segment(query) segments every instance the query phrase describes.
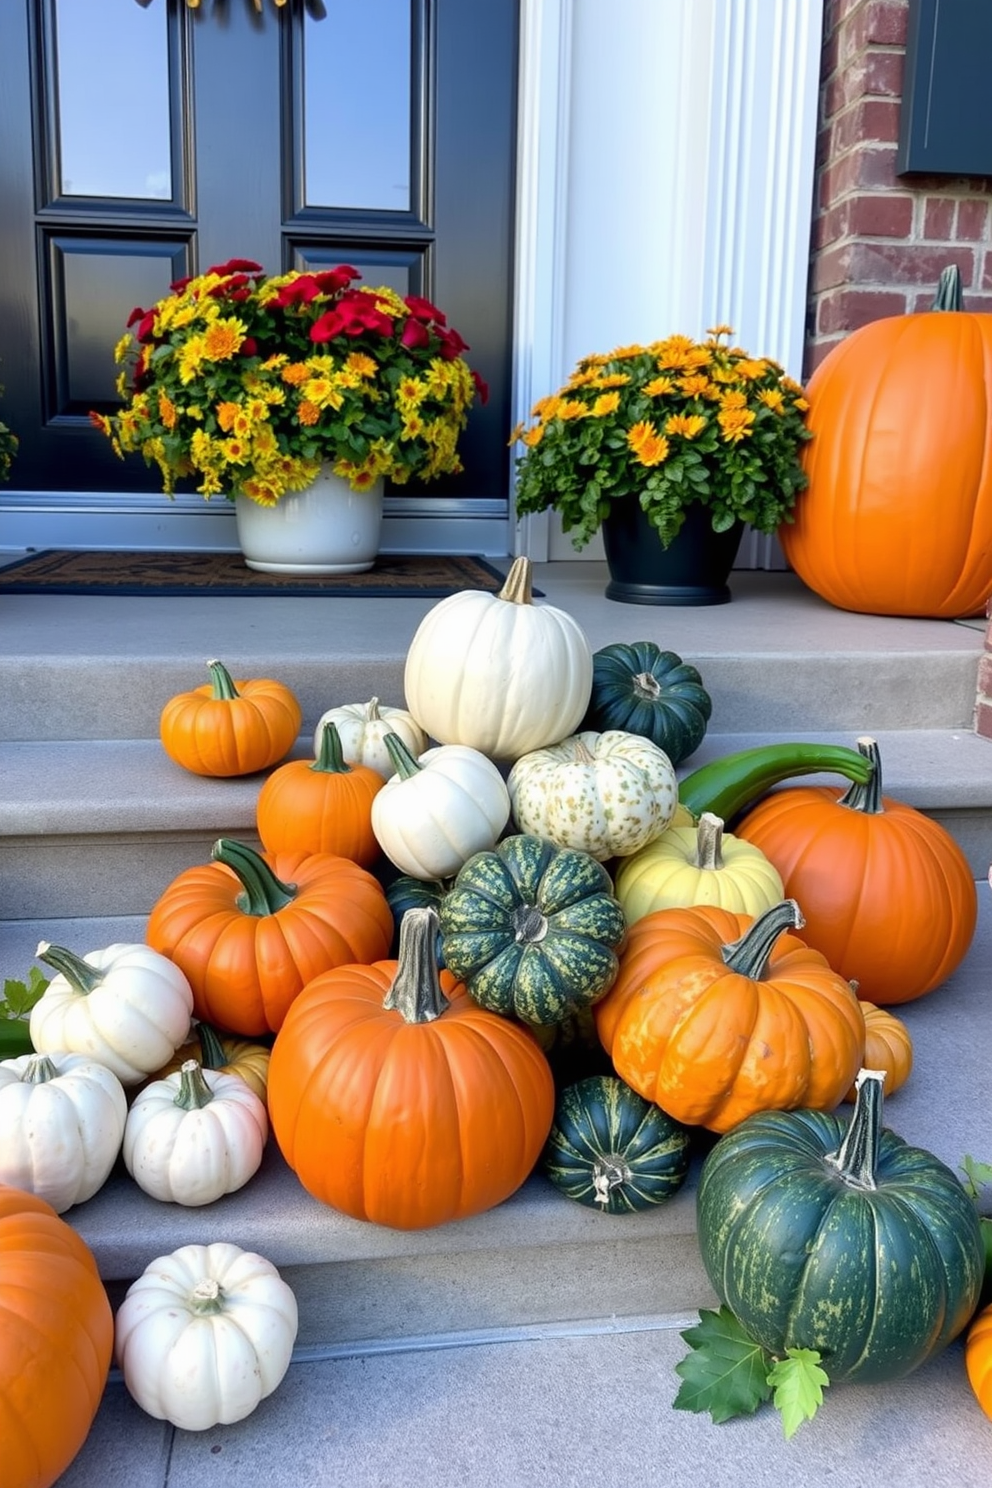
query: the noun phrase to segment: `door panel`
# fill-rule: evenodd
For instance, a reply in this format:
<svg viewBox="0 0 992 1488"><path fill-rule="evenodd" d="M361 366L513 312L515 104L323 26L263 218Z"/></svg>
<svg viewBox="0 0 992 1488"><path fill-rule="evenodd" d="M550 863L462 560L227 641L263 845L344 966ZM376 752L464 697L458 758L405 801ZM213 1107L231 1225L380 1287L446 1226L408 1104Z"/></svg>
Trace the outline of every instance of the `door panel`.
<svg viewBox="0 0 992 1488"><path fill-rule="evenodd" d="M466 475L409 491L412 497L446 497L442 510L480 498L507 503L517 0L325 0L322 21L300 0L256 10L252 0L207 0L195 11L180 0L115 0L115 5L80 5L80 0L5 0L0 7L0 284L0 410L22 441L10 488L0 489L0 507L16 493L92 492L92 508L120 509L128 493L158 492L158 479L135 456L121 463L88 420L88 411L115 407L113 350L133 308L161 297L175 279L235 256L255 259L271 272L352 262L366 280L434 298L470 345L469 361L492 387L489 406L474 411L462 449Z"/></svg>

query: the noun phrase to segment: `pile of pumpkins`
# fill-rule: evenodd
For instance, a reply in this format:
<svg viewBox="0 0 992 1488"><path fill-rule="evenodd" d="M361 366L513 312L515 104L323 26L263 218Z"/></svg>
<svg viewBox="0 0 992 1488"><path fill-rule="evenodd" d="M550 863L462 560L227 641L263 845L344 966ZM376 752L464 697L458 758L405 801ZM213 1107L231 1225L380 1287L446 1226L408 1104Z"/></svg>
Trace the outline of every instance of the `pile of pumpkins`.
<svg viewBox="0 0 992 1488"><path fill-rule="evenodd" d="M468 590L436 603L416 630L405 664L405 708L367 702L329 707L315 726L313 759L288 759L303 722L298 699L277 680L233 680L221 661L208 662L211 682L169 700L161 714L161 744L178 766L216 779L264 772L255 815L262 849L221 837L209 863L181 872L152 906L144 943L86 952L42 944L37 954L56 974L30 1014L31 1051L0 1066L0 1246L21 1247L28 1287L47 1300L24 1356L90 1349L84 1395L67 1415L60 1468L39 1467L44 1409L27 1384L7 1408L26 1422L12 1488L52 1482L81 1444L98 1403L115 1327L99 1298L93 1259L58 1215L96 1193L118 1160L153 1198L197 1208L245 1185L258 1169L269 1133L307 1191L346 1215L404 1230L475 1215L504 1201L538 1168L568 1197L611 1215L661 1203L685 1181L694 1131L714 1134L701 1174L699 1240L713 1282L763 1338L782 1328L748 1312L776 1230L767 1215L815 1165L826 1190L823 1205L809 1207L809 1255L828 1231L837 1170L867 1204L890 1183L913 1264L944 1267L932 1300L945 1326L852 1287L851 1305L794 1342L863 1360L865 1339L883 1306L910 1341L874 1349L873 1368L904 1374L963 1328L977 1307L985 1257L977 1212L954 1175L928 1153L886 1175L880 1101L910 1075L913 1045L892 1007L939 988L969 950L978 911L972 872L952 837L932 819L883 794L879 748L790 743L741 751L677 776L704 737L713 706L697 670L650 642L612 644L595 653L572 616L532 599L530 562L519 558L498 594ZM296 1333L296 1302L269 1262L231 1246L184 1247L137 1281L116 1318L116 1353L129 1388L147 1411L190 1429L241 1418L282 1379ZM228 1400L217 1382L194 1410L167 1358L160 1311L171 1308L171 1338L232 1306L277 1308L281 1335L268 1374ZM949 1193L961 1192L954 1253L943 1241ZM55 1253L68 1255L64 1302L50 1284ZM831 1287L808 1268L777 1292ZM846 776L847 787L788 783L820 771ZM764 1205L760 1221L732 1230L726 1216ZM852 1217L844 1240L874 1272ZM831 1113L845 1098L856 1102L850 1126Z"/></svg>

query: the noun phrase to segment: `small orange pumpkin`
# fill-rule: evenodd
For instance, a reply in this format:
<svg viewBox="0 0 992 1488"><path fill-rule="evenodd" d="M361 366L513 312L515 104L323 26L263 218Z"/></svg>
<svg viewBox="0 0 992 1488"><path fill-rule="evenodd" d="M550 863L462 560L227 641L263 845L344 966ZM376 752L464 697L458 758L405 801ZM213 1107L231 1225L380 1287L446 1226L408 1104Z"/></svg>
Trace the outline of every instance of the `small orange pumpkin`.
<svg viewBox="0 0 992 1488"><path fill-rule="evenodd" d="M861 1007L865 1018L866 1036L864 1063L865 1067L884 1073L884 1093L887 1098L905 1083L911 1072L913 1061L913 1044L908 1028L896 1015L871 1003L862 1002ZM853 1083L843 1099L850 1103L856 1102L856 1087Z"/></svg>
<svg viewBox="0 0 992 1488"><path fill-rule="evenodd" d="M863 1062L866 1023L850 983L830 968L823 956L787 931L804 925L798 904L787 899L756 918L711 906L663 909L649 913L631 926L617 977L607 995L592 1008L597 1030L618 1075L644 1098L653 1101L677 1121L723 1133L757 1111L797 1108L831 1109L841 1100Z"/></svg>
<svg viewBox="0 0 992 1488"><path fill-rule="evenodd" d="M312 1195L348 1215L403 1230L425 1228L477 1214L502 1202L524 1182L537 1162L552 1124L555 1094L550 1066L531 1034L518 1023L481 1008L448 970L438 971L435 952L438 915L432 908L411 908L401 921L399 959L338 968L314 979L293 1004L274 1043L269 1075L269 1108L273 1131L285 1160Z"/></svg>
<svg viewBox="0 0 992 1488"><path fill-rule="evenodd" d="M335 966L375 961L388 953L393 931L393 918L382 888L369 872L344 857L328 854L287 853L264 857L245 844L222 838L214 844L211 864L185 870L172 881L153 907L146 929L146 942L183 969L193 989L194 1016L232 1032L249 1036L278 1031L294 998L311 979Z"/></svg>
<svg viewBox="0 0 992 1488"><path fill-rule="evenodd" d="M43 1200L13 1187L0 1185L0 1433L3 1488L49 1488L65 1472L84 1444L101 1402L111 1361L114 1337L113 1313L92 1253L78 1234Z"/></svg>
<svg viewBox="0 0 992 1488"><path fill-rule="evenodd" d="M735 828L736 834L758 847L779 871L786 894L800 902L806 922L804 938L824 955L835 970L857 983L860 997L882 1006L906 1002L930 992L950 977L970 947L977 920L977 894L972 871L960 847L943 826L916 809L882 794L881 762L876 740L861 738L857 749L874 763L868 785L853 783L844 794L840 787L793 787L773 792L751 809Z"/></svg>
<svg viewBox="0 0 992 1488"><path fill-rule="evenodd" d="M320 747L314 761L292 760L273 771L261 786L255 811L259 835L266 852L293 851L334 853L369 868L381 854L372 826L372 801L385 782L382 775L368 765L345 762L339 733L332 720L322 725Z"/></svg>
<svg viewBox="0 0 992 1488"><path fill-rule="evenodd" d="M184 768L198 775L218 778L247 775L269 768L284 758L299 736L303 710L290 688L272 679L234 681L220 660L208 661L212 682L175 696L166 703L160 718L160 739L168 756Z"/></svg>
<svg viewBox="0 0 992 1488"><path fill-rule="evenodd" d="M973 1392L983 1412L992 1420L992 1304L978 1312L970 1324L965 1340L965 1363L967 1376Z"/></svg>

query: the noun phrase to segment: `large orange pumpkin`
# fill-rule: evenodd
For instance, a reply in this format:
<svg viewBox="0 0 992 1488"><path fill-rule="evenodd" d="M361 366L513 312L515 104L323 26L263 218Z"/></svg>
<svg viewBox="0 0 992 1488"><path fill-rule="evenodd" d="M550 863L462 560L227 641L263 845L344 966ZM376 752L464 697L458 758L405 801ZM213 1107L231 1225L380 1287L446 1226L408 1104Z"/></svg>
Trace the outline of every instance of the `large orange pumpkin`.
<svg viewBox="0 0 992 1488"><path fill-rule="evenodd" d="M388 953L394 922L383 890L371 874L348 859L332 854L288 853L262 856L244 844L221 837L214 845L211 864L185 870L172 881L153 907L146 929L146 942L182 968L193 990L195 1017L232 1032L251 1036L279 1030L291 1003L309 980L332 967L352 962L372 962Z"/></svg>
<svg viewBox="0 0 992 1488"><path fill-rule="evenodd" d="M550 1130L554 1109L554 1083L549 1064L531 1034L517 1023L481 1008L449 971L438 971L435 955L437 915L430 907L410 909L401 921L399 959L341 967L313 980L292 1006L274 1043L269 1074L269 1111L278 1146L305 1188L321 1201L353 1217L404 1230L430 1227L482 1212L502 1202L524 1182L536 1164Z"/></svg>
<svg viewBox="0 0 992 1488"><path fill-rule="evenodd" d="M219 660L208 661L212 682L175 696L166 703L160 718L160 738L167 755L184 768L201 776L224 778L249 774L269 768L284 758L298 737L303 714L298 701L287 685L269 678L235 682Z"/></svg>
<svg viewBox="0 0 992 1488"><path fill-rule="evenodd" d="M786 894L798 900L806 920L804 936L843 976L855 980L862 999L883 1006L910 1001L937 988L956 969L971 945L977 918L977 894L972 871L963 852L944 827L915 808L883 795L881 765L877 742L859 738L858 749L874 762L873 774L867 786L854 783L844 792L838 787L793 787L774 792L756 805L735 828L736 834L760 848L780 872Z"/></svg>
<svg viewBox="0 0 992 1488"><path fill-rule="evenodd" d="M992 315L962 311L958 270L945 271L933 312L882 318L852 332L831 351L810 378L806 393L810 407L806 424L814 436L801 454L809 485L796 502L794 523L781 525L779 534L786 557L804 582L820 596L844 610L881 614L954 618L983 613L992 590Z"/></svg>
<svg viewBox="0 0 992 1488"><path fill-rule="evenodd" d="M5 1488L49 1488L69 1466L86 1440L101 1401L112 1357L114 1330L112 1310L90 1249L44 1200L6 1185L0 1185L0 1480Z"/></svg>
<svg viewBox="0 0 992 1488"><path fill-rule="evenodd" d="M631 927L615 983L592 1011L599 1035L620 1078L679 1122L723 1133L759 1110L830 1109L839 1103L861 1065L865 1042L865 1020L851 985L830 967L822 955L786 930L802 928L802 914L794 901L788 899L755 918L709 905L651 911Z"/></svg>
<svg viewBox="0 0 992 1488"><path fill-rule="evenodd" d="M267 852L291 851L334 853L369 868L381 853L371 822L372 800L385 783L383 776L367 765L345 762L339 733L333 721L327 721L321 729L319 749L313 761L294 760L281 765L269 775L261 787L256 806L256 819L260 839Z"/></svg>

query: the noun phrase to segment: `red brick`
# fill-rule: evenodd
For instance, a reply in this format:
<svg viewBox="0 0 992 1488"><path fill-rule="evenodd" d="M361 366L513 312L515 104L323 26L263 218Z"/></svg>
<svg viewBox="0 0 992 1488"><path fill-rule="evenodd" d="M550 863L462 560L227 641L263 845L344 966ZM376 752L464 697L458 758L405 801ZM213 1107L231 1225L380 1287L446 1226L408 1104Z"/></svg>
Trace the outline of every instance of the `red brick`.
<svg viewBox="0 0 992 1488"><path fill-rule="evenodd" d="M902 99L905 69L905 53L897 51L891 52L869 50L865 57L864 90L867 94L886 96Z"/></svg>
<svg viewBox="0 0 992 1488"><path fill-rule="evenodd" d="M816 293L849 283L853 277L851 271L851 258L853 249L856 245L846 243L837 246L833 246L818 254L812 265L810 279L811 290Z"/></svg>
<svg viewBox="0 0 992 1488"><path fill-rule="evenodd" d="M912 230L914 210L914 199L908 195L897 195L893 193L859 196L850 199L849 230L852 234L870 237L908 238Z"/></svg>
<svg viewBox="0 0 992 1488"><path fill-rule="evenodd" d="M899 105L897 101L874 99L862 99L839 115L833 123L834 137L833 152L839 156L850 150L878 143L894 145L898 139L899 125Z"/></svg>
<svg viewBox="0 0 992 1488"><path fill-rule="evenodd" d="M992 699L992 654L989 654L988 645L988 640L986 640L986 654L980 659L978 671L977 686L977 692L980 697Z"/></svg>
<svg viewBox="0 0 992 1488"><path fill-rule="evenodd" d="M963 282L971 284L974 275L975 257L972 250L958 247L943 248L913 244L893 244L855 241L851 246L849 269L850 282L891 286L898 285L936 287L941 272L950 262L958 265Z"/></svg>
<svg viewBox="0 0 992 1488"><path fill-rule="evenodd" d="M839 53L839 66L843 68L849 65L852 60L864 52L867 45L868 17L867 4L851 7L838 29Z"/></svg>
<svg viewBox="0 0 992 1488"><path fill-rule="evenodd" d="M823 250L847 236L849 228L851 198L847 198L825 212L818 214L814 219L811 241L815 254Z"/></svg>
<svg viewBox="0 0 992 1488"><path fill-rule="evenodd" d="M867 40L876 44L905 46L906 42L908 15L908 7L907 0L873 0L868 7L866 30Z"/></svg>
<svg viewBox="0 0 992 1488"><path fill-rule="evenodd" d="M972 313L988 314L992 312L992 294L977 294L966 289L964 293L964 301L965 309Z"/></svg>
<svg viewBox="0 0 992 1488"><path fill-rule="evenodd" d="M989 202L979 199L965 199L958 202L955 236L960 241L982 242L987 238L989 221Z"/></svg>
<svg viewBox="0 0 992 1488"><path fill-rule="evenodd" d="M979 735L987 739L992 739L992 705L979 701L976 706L974 716L974 731Z"/></svg>
<svg viewBox="0 0 992 1488"><path fill-rule="evenodd" d="M925 197L924 202L923 235L925 239L945 241L949 241L952 236L956 202L952 197Z"/></svg>
<svg viewBox="0 0 992 1488"><path fill-rule="evenodd" d="M907 307L906 294L884 289L848 286L823 297L818 304L817 331L818 335L828 335L839 332L849 332L875 320L905 313Z"/></svg>
<svg viewBox="0 0 992 1488"><path fill-rule="evenodd" d="M984 259L984 265L979 283L983 290L992 290L992 252L986 252Z"/></svg>

